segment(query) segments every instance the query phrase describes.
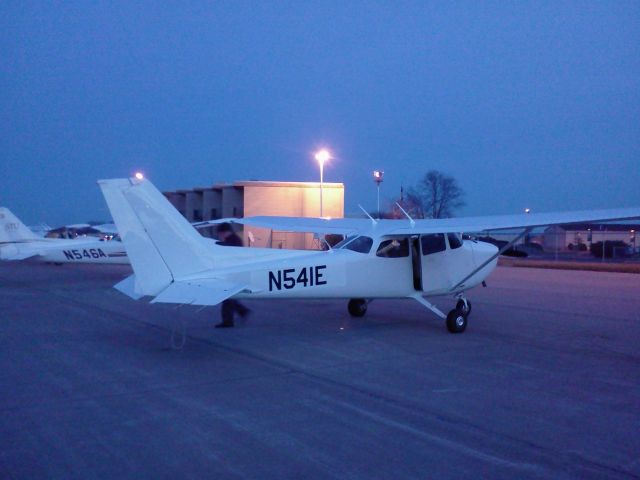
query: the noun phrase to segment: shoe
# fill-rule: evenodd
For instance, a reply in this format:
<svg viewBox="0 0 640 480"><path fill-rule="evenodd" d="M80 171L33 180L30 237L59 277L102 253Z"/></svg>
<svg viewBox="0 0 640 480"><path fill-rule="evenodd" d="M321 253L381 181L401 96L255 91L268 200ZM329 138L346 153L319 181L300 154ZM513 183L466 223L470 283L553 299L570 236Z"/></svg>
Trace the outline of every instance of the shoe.
<svg viewBox="0 0 640 480"><path fill-rule="evenodd" d="M215 324L215 328L230 328L234 327L234 324L232 323L227 323L223 322L216 325Z"/></svg>

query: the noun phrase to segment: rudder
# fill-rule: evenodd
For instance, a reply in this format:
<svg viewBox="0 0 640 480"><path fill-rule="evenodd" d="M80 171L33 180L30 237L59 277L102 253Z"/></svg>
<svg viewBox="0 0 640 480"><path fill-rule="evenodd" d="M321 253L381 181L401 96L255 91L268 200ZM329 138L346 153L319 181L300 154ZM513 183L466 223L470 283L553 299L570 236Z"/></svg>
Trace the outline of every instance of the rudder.
<svg viewBox="0 0 640 480"><path fill-rule="evenodd" d="M135 292L144 295L157 295L175 280L213 268L214 264L212 247L148 180L126 179L99 180L99 183L123 242L135 273Z"/></svg>
<svg viewBox="0 0 640 480"><path fill-rule="evenodd" d="M17 242L36 240L41 239L25 225L6 207L0 207L0 243Z"/></svg>

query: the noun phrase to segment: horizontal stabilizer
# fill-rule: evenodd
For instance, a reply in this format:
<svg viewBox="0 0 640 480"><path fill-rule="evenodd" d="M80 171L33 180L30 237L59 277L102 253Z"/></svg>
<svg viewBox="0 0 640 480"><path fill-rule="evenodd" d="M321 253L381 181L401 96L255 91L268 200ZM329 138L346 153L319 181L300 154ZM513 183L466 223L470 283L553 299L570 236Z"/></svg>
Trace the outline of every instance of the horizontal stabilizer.
<svg viewBox="0 0 640 480"><path fill-rule="evenodd" d="M169 303L211 306L215 305L229 298L248 287L246 284L236 284L216 279L204 279L200 280L192 280L176 281L171 284L153 299L151 303Z"/></svg>
<svg viewBox="0 0 640 480"><path fill-rule="evenodd" d="M0 260L11 261L16 261L23 260L37 256L41 255L40 251L35 249L28 246L16 244L7 244L3 245L0 245Z"/></svg>
<svg viewBox="0 0 640 480"><path fill-rule="evenodd" d="M136 292L135 286L136 278L135 274L132 274L114 286L115 289L135 300L137 300L145 296Z"/></svg>

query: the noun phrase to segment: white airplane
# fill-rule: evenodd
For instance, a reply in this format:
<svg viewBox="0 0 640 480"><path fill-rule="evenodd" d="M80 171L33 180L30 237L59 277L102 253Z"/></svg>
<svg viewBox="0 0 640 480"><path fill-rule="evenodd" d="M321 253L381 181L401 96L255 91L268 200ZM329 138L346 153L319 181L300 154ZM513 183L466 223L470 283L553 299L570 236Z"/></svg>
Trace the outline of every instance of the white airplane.
<svg viewBox="0 0 640 480"><path fill-rule="evenodd" d="M103 180L99 183L130 259L135 274L116 285L117 289L135 299L152 295L152 303L158 302L206 306L215 305L228 298L348 298L348 312L357 317L364 315L371 300L385 298L412 298L445 320L448 330L453 333L464 332L472 306L465 296L466 291L482 283L495 268L499 254L532 229L543 225L626 219L640 217L640 208L594 211L430 220L319 219L276 217L256 217L235 220L240 223L272 228L276 230L349 234L345 240L328 251L308 251L220 246L210 239L201 236L148 180L132 178ZM524 228L523 233L499 251L494 245L478 241L462 240L460 233L508 229ZM457 305L446 315L424 297L452 295Z"/></svg>
<svg viewBox="0 0 640 480"><path fill-rule="evenodd" d="M113 240L109 241L104 241L96 237L80 237L76 239L62 239L44 238L35 234L27 227L8 209L0 206L0 260L10 261L15 260L22 260L30 258L41 262L60 263L96 263L125 264L129 263L124 246L121 242Z"/></svg>

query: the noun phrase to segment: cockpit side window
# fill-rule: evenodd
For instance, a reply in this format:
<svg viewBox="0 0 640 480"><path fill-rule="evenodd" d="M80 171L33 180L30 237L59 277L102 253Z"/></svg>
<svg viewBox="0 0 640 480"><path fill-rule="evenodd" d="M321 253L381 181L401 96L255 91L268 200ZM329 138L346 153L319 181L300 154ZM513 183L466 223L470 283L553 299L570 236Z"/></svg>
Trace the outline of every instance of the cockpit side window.
<svg viewBox="0 0 640 480"><path fill-rule="evenodd" d="M369 253L371 249L373 243L373 239L369 237L365 236L360 236L345 244L342 248L365 254Z"/></svg>
<svg viewBox="0 0 640 480"><path fill-rule="evenodd" d="M376 253L378 257L394 258L405 257L409 257L409 243L407 237L402 239L394 239L382 241Z"/></svg>
<svg viewBox="0 0 640 480"><path fill-rule="evenodd" d="M333 246L334 249L340 249L344 247L344 246L352 241L356 238L357 238L357 235L349 235L351 236L346 236L343 240Z"/></svg>
<svg viewBox="0 0 640 480"><path fill-rule="evenodd" d="M446 249L445 236L441 232L436 234L429 234L421 236L421 243L422 251L423 255L427 255L447 250Z"/></svg>
<svg viewBox="0 0 640 480"><path fill-rule="evenodd" d="M462 242L459 235L458 235L454 233L448 233L447 235L449 243L450 249L456 249L462 247Z"/></svg>

